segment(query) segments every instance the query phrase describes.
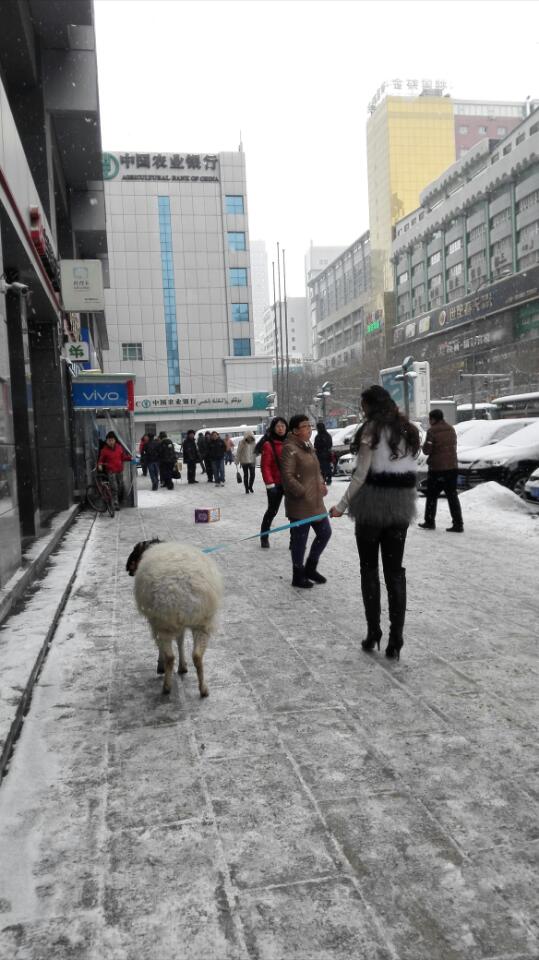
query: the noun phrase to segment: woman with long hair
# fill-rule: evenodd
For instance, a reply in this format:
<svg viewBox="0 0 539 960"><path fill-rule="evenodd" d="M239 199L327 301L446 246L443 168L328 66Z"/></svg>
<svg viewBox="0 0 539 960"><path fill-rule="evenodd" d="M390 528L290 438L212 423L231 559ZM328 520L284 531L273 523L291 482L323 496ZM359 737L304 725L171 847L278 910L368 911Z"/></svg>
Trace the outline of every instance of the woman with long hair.
<svg viewBox="0 0 539 960"><path fill-rule="evenodd" d="M269 548L270 544L267 533L270 529L273 521L279 509L284 494L281 475L281 464L282 446L288 432L288 423L284 418L277 416L272 420L264 439L261 455L261 474L266 487L268 506L261 523L261 533L267 534L260 538L261 548Z"/></svg>
<svg viewBox="0 0 539 960"><path fill-rule="evenodd" d="M380 625L380 586L378 556L380 550L388 600L390 626L386 657L399 659L402 646L406 606L406 572L402 564L408 526L415 517L416 501L416 460L420 444L418 429L400 411L388 392L378 385L373 385L363 392L361 397L365 420L354 439L358 450L356 466L348 490L338 504L330 510L330 517L337 518L347 511L355 521L355 532L360 560L361 586L368 631L361 648L371 652L375 646L379 649L382 632Z"/></svg>

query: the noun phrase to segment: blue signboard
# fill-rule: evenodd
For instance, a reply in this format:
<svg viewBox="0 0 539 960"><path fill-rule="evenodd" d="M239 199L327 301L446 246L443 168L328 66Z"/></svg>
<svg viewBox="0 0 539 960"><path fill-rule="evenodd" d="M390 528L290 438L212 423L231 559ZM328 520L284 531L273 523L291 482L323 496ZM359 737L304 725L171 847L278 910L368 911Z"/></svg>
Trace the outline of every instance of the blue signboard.
<svg viewBox="0 0 539 960"><path fill-rule="evenodd" d="M74 409L119 408L128 408L128 394L127 383L123 382L111 383L96 381L98 382L72 382L72 400Z"/></svg>

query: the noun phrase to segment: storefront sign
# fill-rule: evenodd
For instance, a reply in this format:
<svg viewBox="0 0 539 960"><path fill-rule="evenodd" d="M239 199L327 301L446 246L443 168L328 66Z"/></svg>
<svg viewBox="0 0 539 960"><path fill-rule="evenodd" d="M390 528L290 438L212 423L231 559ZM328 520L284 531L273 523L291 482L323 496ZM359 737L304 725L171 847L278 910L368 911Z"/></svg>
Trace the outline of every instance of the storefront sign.
<svg viewBox="0 0 539 960"><path fill-rule="evenodd" d="M135 413L139 415L157 414L178 415L211 412L230 412L236 410L267 410L267 394L263 392L248 392L225 395L208 394L192 395L168 395L139 397L135 401Z"/></svg>
<svg viewBox="0 0 539 960"><path fill-rule="evenodd" d="M434 334L460 324L504 311L513 306L539 297L539 268L535 267L525 272L513 275L494 283L489 287L425 314L413 321L406 321L395 326L393 330L392 345L397 346L413 338Z"/></svg>
<svg viewBox="0 0 539 960"><path fill-rule="evenodd" d="M61 291L63 307L65 311L88 312L103 311L105 308L101 260L60 260Z"/></svg>
<svg viewBox="0 0 539 960"><path fill-rule="evenodd" d="M514 336L518 339L539 337L539 302L533 302L526 305L516 312L514 318Z"/></svg>
<svg viewBox="0 0 539 960"><path fill-rule="evenodd" d="M372 114L384 96L393 95L418 95L426 91L428 91L436 95L441 96L447 87L446 80L412 79L395 79L383 82L374 95L368 105L369 112Z"/></svg>
<svg viewBox="0 0 539 960"><path fill-rule="evenodd" d="M85 341L79 341L73 342L73 341L65 344L62 351L64 357L69 360L75 362L89 361L89 344Z"/></svg>
<svg viewBox="0 0 539 960"><path fill-rule="evenodd" d="M118 154L104 153L102 159L104 180L149 181L219 182L219 157L214 154L196 154L132 153L127 152Z"/></svg>
<svg viewBox="0 0 539 960"><path fill-rule="evenodd" d="M74 409L120 408L129 409L129 384L125 382L115 382L97 381L95 382L72 382L72 400Z"/></svg>

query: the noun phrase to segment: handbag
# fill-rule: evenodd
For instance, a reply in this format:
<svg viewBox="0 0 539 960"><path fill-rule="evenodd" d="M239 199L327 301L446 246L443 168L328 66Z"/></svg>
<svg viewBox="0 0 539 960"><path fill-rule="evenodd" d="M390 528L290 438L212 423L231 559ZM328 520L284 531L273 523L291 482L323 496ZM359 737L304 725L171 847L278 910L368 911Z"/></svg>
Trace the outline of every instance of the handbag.
<svg viewBox="0 0 539 960"><path fill-rule="evenodd" d="M243 479L240 472L237 469L236 476L237 483L241 484L243 481Z"/></svg>

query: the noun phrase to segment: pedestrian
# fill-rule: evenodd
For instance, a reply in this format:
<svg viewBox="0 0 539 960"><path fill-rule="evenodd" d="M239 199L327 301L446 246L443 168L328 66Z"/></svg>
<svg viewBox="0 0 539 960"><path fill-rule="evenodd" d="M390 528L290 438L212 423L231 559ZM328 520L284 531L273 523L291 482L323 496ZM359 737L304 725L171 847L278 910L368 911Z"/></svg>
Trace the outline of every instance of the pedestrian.
<svg viewBox="0 0 539 960"><path fill-rule="evenodd" d="M142 475L145 476L147 475L147 465L144 458L144 449L149 439L149 434L144 434L139 442L139 453L140 461L142 469Z"/></svg>
<svg viewBox="0 0 539 960"><path fill-rule="evenodd" d="M208 458L211 464L213 480L216 486L223 486L225 481L225 471L224 462L226 450L224 441L217 431L212 431L209 438L208 451Z"/></svg>
<svg viewBox="0 0 539 960"><path fill-rule="evenodd" d="M256 461L255 438L251 431L246 431L239 443L235 458L235 462L237 466L241 466L243 474L243 480L246 494L254 493L253 486L255 477Z"/></svg>
<svg viewBox="0 0 539 960"><path fill-rule="evenodd" d="M197 445L201 461L203 465L203 472L205 472L207 476L207 482L213 482L213 472L211 460L209 454L210 431L206 431L205 434L200 434Z"/></svg>
<svg viewBox="0 0 539 960"><path fill-rule="evenodd" d="M196 479L196 465L200 459L200 455L195 438L195 430L189 429L183 442L183 459L187 466L187 476L188 484L199 483Z"/></svg>
<svg viewBox="0 0 539 960"><path fill-rule="evenodd" d="M174 444L165 431L159 432L159 468L161 484L170 490L174 489L174 485L172 475L176 459Z"/></svg>
<svg viewBox="0 0 539 960"><path fill-rule="evenodd" d="M262 520L261 529L262 533L270 530L272 522L278 511L284 494L281 475L281 460L283 443L288 432L288 425L286 419L279 417L274 417L265 436L265 442L262 448L261 457L261 474L266 487L268 505ZM269 548L270 544L268 534L260 538L261 548Z"/></svg>
<svg viewBox="0 0 539 960"><path fill-rule="evenodd" d="M292 417L289 424L289 432L282 448L281 461L281 475L285 498L285 512L291 523L301 520L308 520L308 522L291 530L293 575L292 586L309 589L314 583L325 583L327 579L316 571L319 559L331 536L331 527L327 517L314 521L309 518L327 513L322 497L327 493L327 488L321 476L318 459L310 440L312 429L307 416L303 414L297 414ZM306 564L304 560L309 531L312 526L315 535Z"/></svg>
<svg viewBox="0 0 539 960"><path fill-rule="evenodd" d="M318 458L323 479L328 487L331 483L333 474L332 467L332 438L327 429L324 422L321 421L317 423L317 434L314 440L314 447Z"/></svg>
<svg viewBox="0 0 539 960"><path fill-rule="evenodd" d="M225 439L226 454L225 455L225 465L228 465L234 463L234 452L235 446L234 441L230 434L226 434L224 439Z"/></svg>
<svg viewBox="0 0 539 960"><path fill-rule="evenodd" d="M97 468L99 472L105 472L111 488L114 509L119 511L119 501L123 494L123 470L124 462L130 462L132 458L131 456L120 443L114 431L109 431L106 436L105 444L102 447L99 454Z"/></svg>
<svg viewBox="0 0 539 960"><path fill-rule="evenodd" d="M429 427L423 447L423 452L428 455L427 463L428 467L427 487L424 522L419 524L420 528L434 530L438 499L442 492L445 492L452 520L452 526L445 529L449 532L462 533L464 529L462 512L457 490L458 465L457 456L457 435L455 429L445 421L443 411L439 409L432 409L429 414Z"/></svg>
<svg viewBox="0 0 539 960"><path fill-rule="evenodd" d="M381 551L383 571L388 597L390 628L386 657L399 659L402 646L406 606L406 572L402 565L408 527L415 515L416 495L416 459L420 445L418 429L399 410L387 391L375 384L362 393L362 405L366 420L359 429L354 441L358 449L356 466L348 489L337 505L330 510L330 517L341 517L346 510L355 521L355 534L360 559L361 587L367 625L367 635L361 646L367 652L379 647L382 634L380 623L380 587L378 555Z"/></svg>
<svg viewBox="0 0 539 960"><path fill-rule="evenodd" d="M160 443L156 438L154 433L148 434L148 440L145 446L143 456L152 485L152 491L158 490L159 484L159 465Z"/></svg>

